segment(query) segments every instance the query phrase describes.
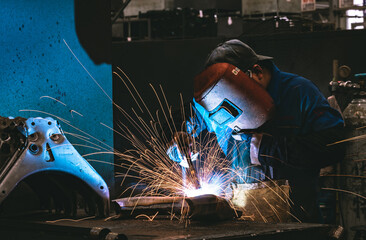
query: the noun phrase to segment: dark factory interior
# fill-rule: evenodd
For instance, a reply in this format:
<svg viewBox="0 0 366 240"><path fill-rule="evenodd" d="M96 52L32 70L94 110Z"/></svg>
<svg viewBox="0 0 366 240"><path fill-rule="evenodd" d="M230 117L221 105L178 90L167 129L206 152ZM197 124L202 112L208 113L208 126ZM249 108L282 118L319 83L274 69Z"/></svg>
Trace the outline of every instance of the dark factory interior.
<svg viewBox="0 0 366 240"><path fill-rule="evenodd" d="M8 240L29 239L91 239L106 240L129 239L289 239L366 240L366 113L366 0L80 0L49 1L37 0L0 0L0 38L2 102L0 106L0 239Z"/></svg>

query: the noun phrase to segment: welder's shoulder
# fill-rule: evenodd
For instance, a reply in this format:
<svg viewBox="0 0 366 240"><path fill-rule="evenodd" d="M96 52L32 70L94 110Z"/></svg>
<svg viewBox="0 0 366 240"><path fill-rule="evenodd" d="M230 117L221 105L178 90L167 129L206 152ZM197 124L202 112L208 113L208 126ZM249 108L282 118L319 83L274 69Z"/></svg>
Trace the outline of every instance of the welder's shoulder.
<svg viewBox="0 0 366 240"><path fill-rule="evenodd" d="M285 88L287 91L293 94L299 94L303 96L308 96L317 95L323 97L325 97L323 95L317 86L310 80L295 74L288 73L284 73L283 76L283 82L286 87Z"/></svg>

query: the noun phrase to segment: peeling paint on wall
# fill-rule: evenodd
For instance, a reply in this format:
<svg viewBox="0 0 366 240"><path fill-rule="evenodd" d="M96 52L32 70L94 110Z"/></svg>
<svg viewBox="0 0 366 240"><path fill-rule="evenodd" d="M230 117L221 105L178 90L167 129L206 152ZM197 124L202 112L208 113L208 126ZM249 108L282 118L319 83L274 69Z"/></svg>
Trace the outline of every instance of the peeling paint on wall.
<svg viewBox="0 0 366 240"><path fill-rule="evenodd" d="M104 89L106 93L112 96L112 78L111 65L105 64L95 65L81 46L75 31L74 0L54 1L34 0L30 1L22 0L18 1L0 0L1 4L0 13L0 50L1 60L0 69L1 97L0 116L44 117L50 115L38 112L21 110L34 110L46 112L68 120L74 126L95 137L98 140L93 140L90 136L90 141L97 144L99 149L113 147L113 133L102 126L100 122L112 127L112 103L99 88L76 60L68 49L63 40L65 40L85 67ZM91 163L110 185L114 176L112 164ZM113 154L105 155L95 155L87 158L109 163L113 163ZM60 121L64 131L84 135L69 125ZM97 150L78 146L77 150L83 155ZM67 136L72 143L91 145L74 137Z"/></svg>

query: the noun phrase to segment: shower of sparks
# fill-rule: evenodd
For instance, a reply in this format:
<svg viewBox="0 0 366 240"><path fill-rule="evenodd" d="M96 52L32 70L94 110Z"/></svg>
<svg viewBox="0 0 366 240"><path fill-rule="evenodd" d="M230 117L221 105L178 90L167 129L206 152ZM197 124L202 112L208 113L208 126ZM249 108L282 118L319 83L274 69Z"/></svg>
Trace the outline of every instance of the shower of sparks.
<svg viewBox="0 0 366 240"><path fill-rule="evenodd" d="M176 132L183 131L184 124L176 125L175 118L180 116L174 116L166 98L163 88L159 86L159 91L150 85L157 99L159 108L155 112L154 118L147 119L140 116L137 112L132 109L133 115L130 115L120 107L116 108L121 112L124 117L117 125L118 130L112 128L102 123L101 125L113 131L129 142L132 148L123 153L113 153L121 159L120 167L125 170L116 173L118 177L123 177L122 185L126 178L135 179L136 184L124 190L123 195L127 192L131 192L131 196L164 196L193 197L205 194L212 194L221 197L226 198L231 206L236 209L241 210L243 206L234 205L231 200L232 194L231 184L235 179L245 183L245 177L241 175L251 167L232 169L232 160L227 159L222 153L222 151L216 139L209 135L205 136L203 134L193 140L192 149L192 153L199 153L198 159L194 162L201 188L196 189L193 183L187 178L185 170L177 163L172 161L166 153L167 147L170 143L167 135L171 136ZM274 181L269 179L271 183L269 186L264 183L270 190L272 198L261 200L261 205L256 201L255 197L251 197L247 204L255 204L257 218L251 218L259 221L258 217L264 221L269 221L262 212L264 207L275 213L273 215L278 216L279 221L282 221L279 212L286 212L289 208L291 200L288 199L288 194L283 191ZM285 209L269 202L278 197L278 202L282 202L289 207ZM183 105L183 99L181 96L181 119L186 120ZM134 101L142 101L141 94L135 93ZM125 81L120 77L124 74L116 74L114 71L114 75L121 79L125 85L131 81ZM150 109L143 103L139 106L144 106L151 117ZM137 92L136 87L129 87L130 94L133 94L132 89ZM183 144L178 141L178 145Z"/></svg>
<svg viewBox="0 0 366 240"><path fill-rule="evenodd" d="M87 217L80 219L59 219L51 221L46 221L46 223L55 223L63 221L78 222L82 221L97 218L94 216L89 216L91 217Z"/></svg>
<svg viewBox="0 0 366 240"><path fill-rule="evenodd" d="M206 152L204 160L201 156L195 163L198 173L198 177L202 187L198 190L194 188L193 184L188 181L184 178L185 173L178 164L170 160L166 153L166 149L169 142L165 133L169 131L171 135L175 132L182 130L182 126L175 126L171 109L167 101L162 87L160 86L161 95L150 85L155 94L159 104L160 109L155 112L155 118L141 96L127 75L119 68L120 73L113 72L124 84L127 88L141 113L148 112L150 121L141 117L132 107L133 115L131 115L121 107L116 104L89 72L76 56L68 45L65 40L63 40L68 49L83 68L95 83L99 87L112 103L122 114L126 121L122 120L116 124L119 128L118 131L106 125L101 123L101 125L113 131L124 139L130 142L133 148L123 153L116 151L101 151L94 154L114 154L121 158L121 164L113 165L126 169L120 172L116 172L116 176L125 178L130 177L136 179L137 183L125 191L132 190L132 194L137 187L141 186L145 188L138 196L196 196L202 194L210 193L219 196L225 197L225 191L234 178L242 178L243 169L231 169L232 162L220 156L220 147L216 142L216 145L209 140L203 141L200 139L193 144L194 148L194 152ZM275 187L267 186L282 202L286 202L290 206L291 201L286 193L275 183ZM265 202L281 222L278 211L285 211L289 215L301 222L290 212L278 205L274 205L270 200L263 198ZM356 137L347 139L327 145L329 146L345 142L364 139L366 135L361 135ZM69 121L56 117L59 119L90 138L98 141L97 139L79 129L72 126ZM256 209L264 222L268 220L261 214L262 210L255 205L260 199L255 199L251 203ZM351 193L345 190L328 188L323 190L330 190ZM72 136L85 140L85 136L73 134ZM254 214L246 217L244 213L244 218L255 219ZM275 189L280 189L281 194L276 193ZM271 179L267 178L270 182L274 183ZM134 131L130 130L131 125ZM129 126L125 125L128 121ZM252 197L249 192L248 196ZM88 159L91 161L99 161ZM181 103L183 107L183 101Z"/></svg>
<svg viewBox="0 0 366 240"><path fill-rule="evenodd" d="M156 111L156 120L152 119L147 122L134 111L135 117L128 115L126 111L120 111L139 134L135 135L131 129L125 125L122 121L118 124L120 128L118 134L130 142L134 149L116 155L122 159L121 167L128 169L126 174L120 174L126 177L137 178L137 184L130 188L136 188L140 185L145 187L141 195L146 196L150 195L179 196L195 196L207 193L218 195L222 195L230 177L227 171L230 167L229 161L219 158L220 149L218 145L213 147L213 143L208 140L210 147L209 149L197 142L194 142L194 152L207 152L207 156L204 160L200 158L194 163L198 171L199 180L202 186L200 189L195 189L193 185L185 176L184 170L176 163L169 158L166 153L168 142L165 135L165 131L170 131L171 136L175 132L182 131L181 126L175 126L173 121L174 117L167 102L162 88L160 88L162 96L159 96L157 91L151 86L156 96L159 103L160 109ZM137 93L135 100L141 99L141 95ZM122 80L121 75L114 73ZM149 110L144 103L145 108L148 112ZM136 91L136 88L130 87ZM124 81L125 85L128 82ZM129 81L130 85L133 82Z"/></svg>
<svg viewBox="0 0 366 240"><path fill-rule="evenodd" d="M205 193L212 193L218 195L222 194L224 189L231 180L231 175L226 173L230 168L230 162L224 159L218 158L220 146L213 147L211 143L209 151L205 160L201 159L195 163L204 166L199 168L198 173L202 188L196 191L192 183L184 180L184 172L180 166L169 159L166 153L166 149L169 141L166 137L164 131L168 130L172 136L174 132L182 130L180 125L175 127L171 110L161 86L160 87L161 95L150 85L156 96L161 110L156 111L156 120L132 82L124 72L118 67L120 73L112 72L124 83L142 114L146 110L150 117L150 121L146 121L133 110L135 116L131 116L122 108L114 103L110 96L103 89L95 78L90 73L81 62L64 39L62 40L73 56L94 82L99 87L112 103L123 115L136 131L138 135L136 135L121 121L117 124L120 128L119 132L115 131L125 139L129 141L134 148L124 153L104 151L84 155L84 157L99 154L114 154L118 156L122 159L121 167L127 169L127 173L121 173L125 177L130 177L137 178L138 182L133 188L135 188L139 185L145 185L142 195L158 195L163 193L163 195L184 195L193 196ZM195 152L202 152L204 147L195 142ZM160 113L163 113L164 122L159 120ZM74 127L76 130L81 131L84 135L91 136ZM72 127L69 122L63 121L68 125ZM103 127L111 128L102 123ZM163 125L168 127L163 130Z"/></svg>
<svg viewBox="0 0 366 240"><path fill-rule="evenodd" d="M341 192L347 193L361 198L364 199L366 199L366 197L362 195L358 194L354 192L342 189L328 188L322 188L323 190L327 190Z"/></svg>

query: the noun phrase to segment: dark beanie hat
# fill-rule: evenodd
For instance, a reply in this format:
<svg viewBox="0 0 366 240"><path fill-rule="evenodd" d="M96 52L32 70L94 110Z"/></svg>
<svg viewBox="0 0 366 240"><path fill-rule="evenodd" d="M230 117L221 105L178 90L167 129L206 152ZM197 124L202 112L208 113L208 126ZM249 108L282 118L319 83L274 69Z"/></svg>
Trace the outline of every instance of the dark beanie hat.
<svg viewBox="0 0 366 240"><path fill-rule="evenodd" d="M216 63L229 63L237 67L243 71L245 71L251 67L255 64L260 61L267 60L271 60L274 58L270 57L256 54L253 49L252 49L246 44L241 41L236 39L232 39L223 43L219 45L212 51L207 60L205 64L205 68L206 68Z"/></svg>

